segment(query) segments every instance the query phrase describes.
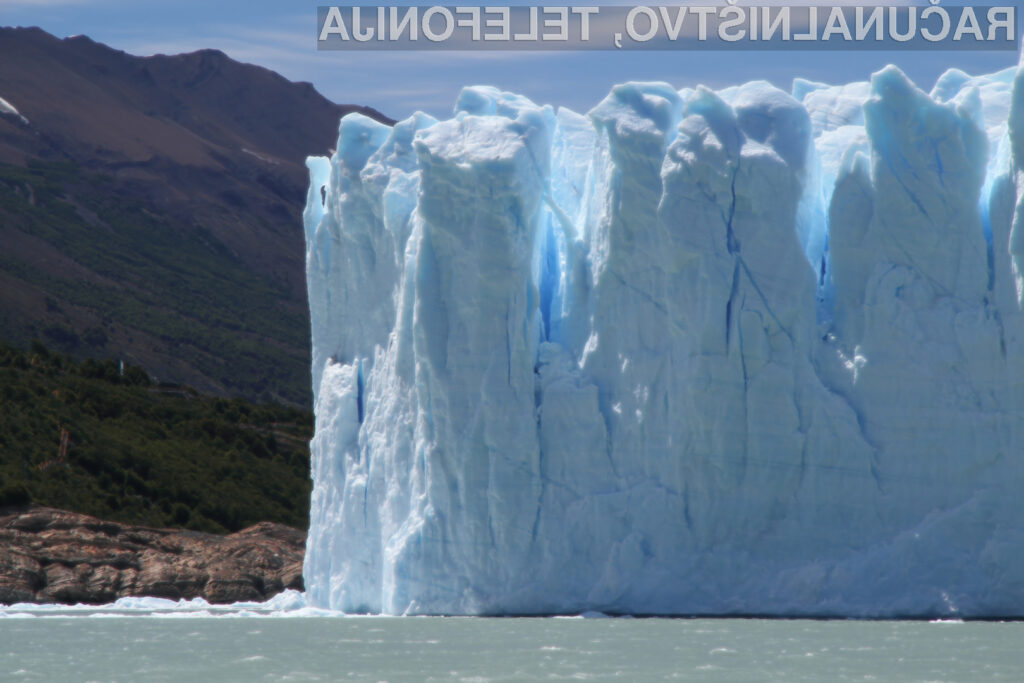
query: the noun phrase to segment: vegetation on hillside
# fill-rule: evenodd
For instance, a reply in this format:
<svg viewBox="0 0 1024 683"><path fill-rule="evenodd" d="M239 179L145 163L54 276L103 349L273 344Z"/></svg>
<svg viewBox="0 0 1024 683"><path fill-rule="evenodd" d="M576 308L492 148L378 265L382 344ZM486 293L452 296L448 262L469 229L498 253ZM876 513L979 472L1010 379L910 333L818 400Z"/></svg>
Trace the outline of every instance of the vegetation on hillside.
<svg viewBox="0 0 1024 683"><path fill-rule="evenodd" d="M304 306L281 304L291 296L271 274L253 271L203 226L207 222L231 223L234 209L229 202L210 210L224 215L197 217L189 225L181 218L157 214L141 190L117 184L111 177L68 162L29 161L25 167L0 164L0 235L8 245L0 251L0 276L28 285L26 289L10 288L6 296L17 297L19 291L43 293L46 302L0 320L0 341L25 346L33 337L73 357L132 357L159 376L207 382L205 390L262 401L280 401L299 406L309 406L308 318ZM53 260L55 252L67 261ZM289 215L278 218L287 225Z"/></svg>
<svg viewBox="0 0 1024 683"><path fill-rule="evenodd" d="M220 533L238 530L260 521L274 521L307 528L310 487L308 442L312 433L312 415L306 411L274 404L204 396L185 386L155 384L141 368L112 361L76 361L33 341L28 351L0 344L0 507L29 501L122 522L162 527L171 526Z"/></svg>

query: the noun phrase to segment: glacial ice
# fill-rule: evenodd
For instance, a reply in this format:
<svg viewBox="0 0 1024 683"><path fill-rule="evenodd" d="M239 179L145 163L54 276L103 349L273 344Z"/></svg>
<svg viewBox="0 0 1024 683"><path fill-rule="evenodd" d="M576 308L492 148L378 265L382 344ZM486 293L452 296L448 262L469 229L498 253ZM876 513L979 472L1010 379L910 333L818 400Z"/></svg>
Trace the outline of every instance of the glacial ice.
<svg viewBox="0 0 1024 683"><path fill-rule="evenodd" d="M62 618L77 617L98 618L113 617L117 618L136 617L171 618L250 618L343 617L344 613L308 606L305 593L289 589L261 602L244 601L227 604L212 604L200 597L174 600L155 597L124 597L107 604L46 604L28 603L0 604L0 620L14 618L19 619L41 617Z"/></svg>
<svg viewBox="0 0 1024 683"><path fill-rule="evenodd" d="M487 87L466 87L446 122L419 113L391 128L354 113L341 120L336 153L308 161L311 179L305 215L316 425L312 446L314 490L304 573L310 605L349 612L435 614L649 613L886 616L1024 616L1024 315L1024 69L979 78L951 70L927 94L891 66L863 83L833 86L797 80L791 94L759 81L717 92L651 83L620 84L585 117Z"/></svg>

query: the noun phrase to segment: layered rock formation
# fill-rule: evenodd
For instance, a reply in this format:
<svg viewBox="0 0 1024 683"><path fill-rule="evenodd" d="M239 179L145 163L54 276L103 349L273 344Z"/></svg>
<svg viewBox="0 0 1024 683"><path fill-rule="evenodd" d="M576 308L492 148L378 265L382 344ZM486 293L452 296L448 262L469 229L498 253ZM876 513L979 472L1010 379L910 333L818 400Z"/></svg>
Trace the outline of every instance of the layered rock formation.
<svg viewBox="0 0 1024 683"><path fill-rule="evenodd" d="M0 510L0 603L32 602L47 603L107 603L127 596L149 596L176 599L203 598L212 603L227 603L245 600L264 600L288 588L302 589L303 532L280 524L264 522L227 536L190 531L129 526L84 515L40 506L16 512Z"/></svg>

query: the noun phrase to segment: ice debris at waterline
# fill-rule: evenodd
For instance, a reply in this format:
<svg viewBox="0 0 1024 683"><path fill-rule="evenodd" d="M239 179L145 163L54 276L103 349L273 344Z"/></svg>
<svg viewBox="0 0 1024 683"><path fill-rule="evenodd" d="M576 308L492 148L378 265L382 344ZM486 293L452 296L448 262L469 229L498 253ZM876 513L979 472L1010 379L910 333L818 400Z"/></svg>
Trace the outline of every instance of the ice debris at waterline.
<svg viewBox="0 0 1024 683"><path fill-rule="evenodd" d="M201 598L175 600L153 597L125 597L108 604L84 604L28 603L0 604L0 618L67 617L137 617L186 618L288 617L320 616L344 616L339 612L308 606L304 592L288 589L262 602L238 602L226 604L212 604Z"/></svg>
<svg viewBox="0 0 1024 683"><path fill-rule="evenodd" d="M341 120L336 154L308 160L312 180L305 215L316 421L312 445L314 489L304 574L310 603L333 609L404 614L639 613L822 615L1024 615L1024 86L1015 68L982 78L950 70L927 95L891 66L864 83L835 87L797 80L792 96L762 81L715 91L676 91L664 83L621 84L585 117L483 86L463 89L450 121L417 114L391 128L354 113Z"/></svg>

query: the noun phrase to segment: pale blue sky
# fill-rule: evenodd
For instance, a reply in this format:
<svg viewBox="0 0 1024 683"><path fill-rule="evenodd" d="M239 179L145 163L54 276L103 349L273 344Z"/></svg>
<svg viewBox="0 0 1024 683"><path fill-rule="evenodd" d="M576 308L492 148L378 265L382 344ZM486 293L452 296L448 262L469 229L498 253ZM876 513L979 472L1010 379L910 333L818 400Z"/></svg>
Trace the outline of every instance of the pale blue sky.
<svg viewBox="0 0 1024 683"><path fill-rule="evenodd" d="M0 0L0 25L38 26L60 37L81 34L135 54L173 53L216 47L236 59L272 68L290 79L312 81L319 91L337 102L367 104L400 119L419 109L440 116L448 114L461 86L469 84L489 84L522 93L539 102L567 106L584 112L599 101L613 84L630 80L664 80L679 88L701 83L715 88L754 79L766 79L788 90L795 75L830 83L862 80L889 62L896 63L926 90L947 67L956 66L973 73L991 72L1015 64L1018 56L1010 53L868 52L593 52L559 53L456 52L434 53L412 52L317 52L315 38L316 8L323 0Z"/></svg>

